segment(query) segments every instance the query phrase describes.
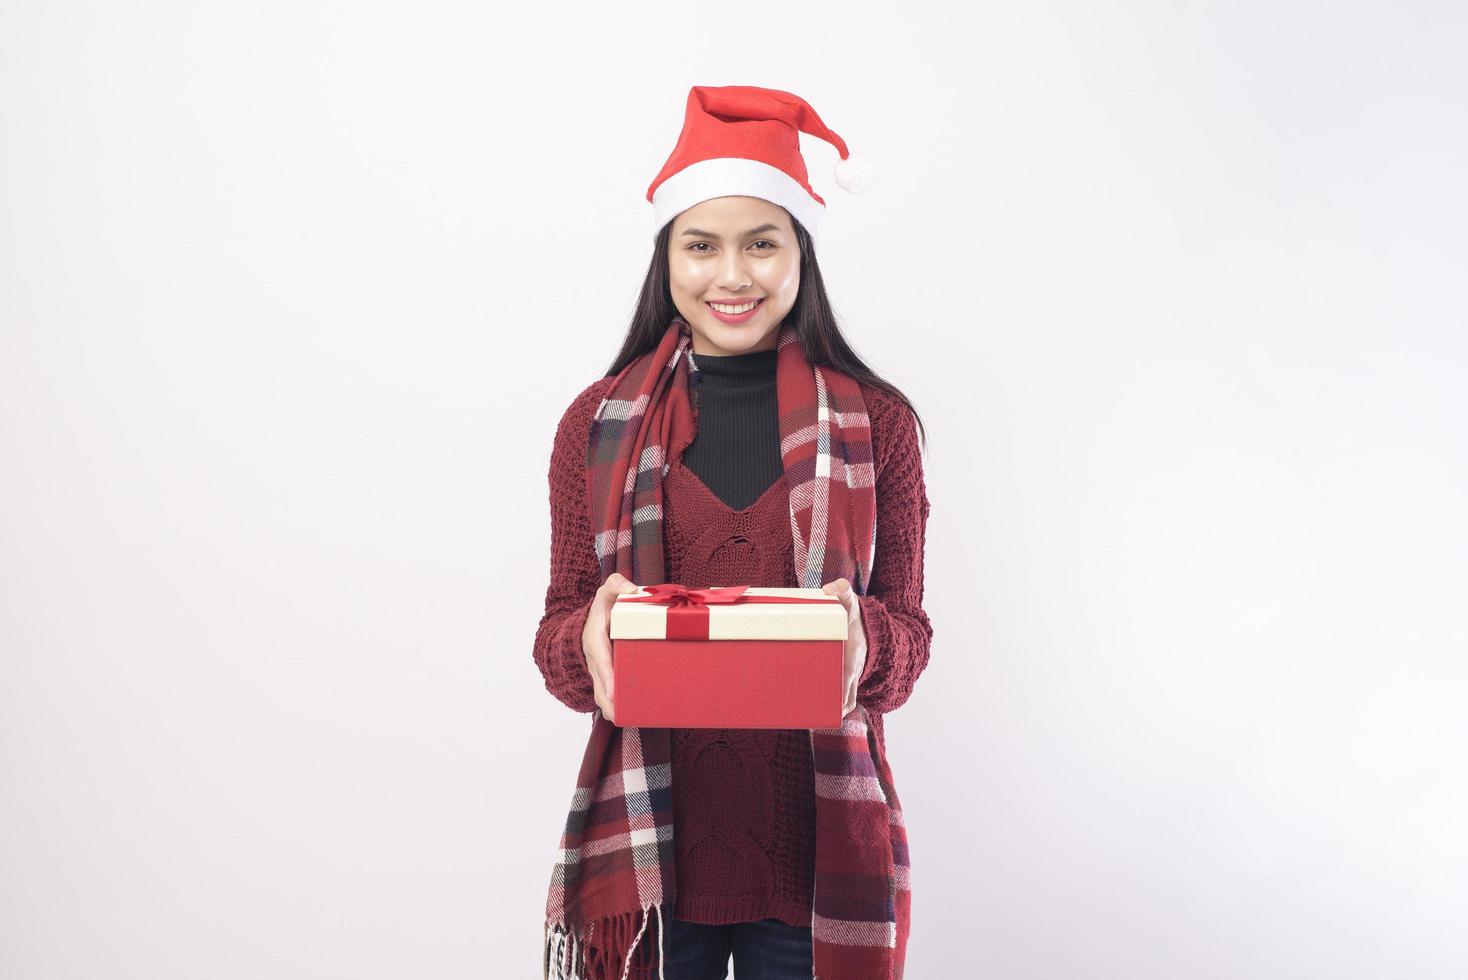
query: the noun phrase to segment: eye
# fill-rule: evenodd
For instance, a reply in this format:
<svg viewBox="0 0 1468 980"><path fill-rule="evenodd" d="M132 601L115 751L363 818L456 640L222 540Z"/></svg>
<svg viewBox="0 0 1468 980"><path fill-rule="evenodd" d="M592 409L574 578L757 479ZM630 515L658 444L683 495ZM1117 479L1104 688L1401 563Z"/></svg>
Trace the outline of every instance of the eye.
<svg viewBox="0 0 1468 980"><path fill-rule="evenodd" d="M776 247L773 243L762 239L757 241L753 244L757 245L762 243L766 245L770 246L770 248L761 250L767 251L772 249Z"/></svg>
<svg viewBox="0 0 1468 980"><path fill-rule="evenodd" d="M689 246L689 250L696 250L697 252L699 246L707 246L708 243L702 242L696 242ZM706 254L699 250L697 254Z"/></svg>

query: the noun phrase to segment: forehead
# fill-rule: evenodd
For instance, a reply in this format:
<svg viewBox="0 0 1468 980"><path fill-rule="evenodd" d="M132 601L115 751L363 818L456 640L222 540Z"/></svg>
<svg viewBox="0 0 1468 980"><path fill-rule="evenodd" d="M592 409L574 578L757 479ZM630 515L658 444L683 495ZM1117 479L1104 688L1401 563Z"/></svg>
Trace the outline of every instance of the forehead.
<svg viewBox="0 0 1468 980"><path fill-rule="evenodd" d="M787 232L791 230L788 214L779 206L760 198L745 196L725 196L704 201L682 212L674 222L673 233L680 234L686 229L695 228L720 235L737 237L759 226L771 224Z"/></svg>

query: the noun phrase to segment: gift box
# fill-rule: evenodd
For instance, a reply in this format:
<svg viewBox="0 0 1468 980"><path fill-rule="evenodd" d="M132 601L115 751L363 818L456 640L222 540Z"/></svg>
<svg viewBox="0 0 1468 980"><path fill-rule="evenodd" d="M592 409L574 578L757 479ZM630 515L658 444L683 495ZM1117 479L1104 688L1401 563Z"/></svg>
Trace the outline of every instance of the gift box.
<svg viewBox="0 0 1468 980"><path fill-rule="evenodd" d="M626 727L835 728L841 724L843 660L849 617L839 598L814 588L761 588L745 586L699 589L664 583L619 595L610 614L616 724Z"/></svg>

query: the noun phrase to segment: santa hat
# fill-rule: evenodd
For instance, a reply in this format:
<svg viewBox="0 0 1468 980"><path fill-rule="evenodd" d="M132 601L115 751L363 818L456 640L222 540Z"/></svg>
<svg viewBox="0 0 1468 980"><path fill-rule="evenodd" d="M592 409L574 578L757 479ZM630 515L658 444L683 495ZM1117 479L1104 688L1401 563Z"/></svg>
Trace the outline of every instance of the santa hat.
<svg viewBox="0 0 1468 980"><path fill-rule="evenodd" d="M674 150L648 189L646 197L653 204L656 230L686 209L711 198L732 195L755 196L785 208L814 235L826 204L809 184L805 163L800 151L799 135L802 131L830 142L840 154L834 173L837 184L853 194L867 190L875 177L871 163L850 153L844 140L824 124L808 103L789 92L751 86L693 86L689 92L683 128Z"/></svg>

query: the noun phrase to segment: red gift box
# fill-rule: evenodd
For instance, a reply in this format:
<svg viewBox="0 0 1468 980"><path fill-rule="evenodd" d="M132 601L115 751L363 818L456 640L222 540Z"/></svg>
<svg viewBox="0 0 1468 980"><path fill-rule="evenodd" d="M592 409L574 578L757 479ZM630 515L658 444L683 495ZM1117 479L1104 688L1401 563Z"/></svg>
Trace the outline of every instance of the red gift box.
<svg viewBox="0 0 1468 980"><path fill-rule="evenodd" d="M618 595L611 612L609 634L612 641L616 724L629 727L833 728L841 724L843 658L849 617L838 597L813 588L761 588L742 586L698 590L665 583Z"/></svg>

